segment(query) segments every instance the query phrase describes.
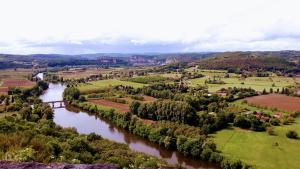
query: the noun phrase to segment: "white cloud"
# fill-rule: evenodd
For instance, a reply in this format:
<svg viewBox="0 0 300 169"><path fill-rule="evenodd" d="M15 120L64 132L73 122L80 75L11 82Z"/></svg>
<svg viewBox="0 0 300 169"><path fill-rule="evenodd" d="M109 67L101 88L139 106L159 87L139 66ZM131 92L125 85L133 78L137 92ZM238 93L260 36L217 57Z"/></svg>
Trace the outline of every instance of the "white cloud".
<svg viewBox="0 0 300 169"><path fill-rule="evenodd" d="M297 9L300 3L296 0L172 0L57 0L0 0L0 53L68 53L71 49L65 50L62 46L76 44L76 52L122 52L118 46L126 44L134 52L138 47L145 46L146 52L157 51L154 47L174 45L177 49L173 48L168 51L186 51L253 50L279 50L284 48L299 50L300 36L300 11ZM114 46L108 50L100 47L104 45Z"/></svg>

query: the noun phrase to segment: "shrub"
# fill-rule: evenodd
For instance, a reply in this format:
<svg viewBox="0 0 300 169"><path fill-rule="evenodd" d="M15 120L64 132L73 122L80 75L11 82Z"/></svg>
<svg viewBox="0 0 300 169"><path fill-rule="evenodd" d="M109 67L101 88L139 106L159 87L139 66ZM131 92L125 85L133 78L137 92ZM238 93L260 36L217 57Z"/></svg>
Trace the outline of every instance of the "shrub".
<svg viewBox="0 0 300 169"><path fill-rule="evenodd" d="M59 154L63 151L59 144L56 142L51 141L49 142L48 142L46 146L47 148L51 153L53 155L56 157L58 157Z"/></svg>
<svg viewBox="0 0 300 169"><path fill-rule="evenodd" d="M65 89L63 93L64 100L66 100L70 101L75 99L75 100L79 99L80 95L80 92L77 88L73 87L69 87Z"/></svg>
<svg viewBox="0 0 300 169"><path fill-rule="evenodd" d="M36 155L37 152L33 149L30 147L14 152L7 152L6 155L7 159L10 160L24 162L31 161L35 159Z"/></svg>
<svg viewBox="0 0 300 169"><path fill-rule="evenodd" d="M234 161L227 160L223 160L221 163L221 168L226 169L248 169L252 167L250 166L246 165L242 162L240 160Z"/></svg>
<svg viewBox="0 0 300 169"><path fill-rule="evenodd" d="M275 127L268 127L267 129L267 133L270 135L275 135L274 128Z"/></svg>
<svg viewBox="0 0 300 169"><path fill-rule="evenodd" d="M298 137L298 135L296 131L292 130L291 130L287 132L286 135L287 137L293 139L297 139Z"/></svg>
<svg viewBox="0 0 300 169"><path fill-rule="evenodd" d="M103 138L101 136L96 134L97 133L92 132L94 133L90 133L87 137L87 140L89 141L93 141L100 140Z"/></svg>
<svg viewBox="0 0 300 169"><path fill-rule="evenodd" d="M79 99L79 101L83 102L87 100L86 99L84 96L80 96Z"/></svg>
<svg viewBox="0 0 300 169"><path fill-rule="evenodd" d="M132 95L131 98L135 100L143 101L144 99L144 97L140 95Z"/></svg>
<svg viewBox="0 0 300 169"><path fill-rule="evenodd" d="M271 125L275 126L279 126L280 124L280 120L275 118L271 118L269 122L270 122Z"/></svg>
<svg viewBox="0 0 300 169"><path fill-rule="evenodd" d="M250 128L251 126L251 122L247 117L240 115L238 116L236 116L234 120L234 126L244 128Z"/></svg>
<svg viewBox="0 0 300 169"><path fill-rule="evenodd" d="M90 147L90 146L86 140L79 138L75 138L77 139L71 140L69 143L71 152L72 151L77 152L92 151L92 147Z"/></svg>
<svg viewBox="0 0 300 169"><path fill-rule="evenodd" d="M127 101L123 99L115 98L105 98L105 100L118 103L125 104L127 103Z"/></svg>
<svg viewBox="0 0 300 169"><path fill-rule="evenodd" d="M251 130L256 131L265 131L266 127L267 124L262 122L255 117L252 117L250 118L251 122Z"/></svg>
<svg viewBox="0 0 300 169"><path fill-rule="evenodd" d="M213 151L209 148L204 148L204 149L201 154L200 157L201 155L201 159L205 160L209 160L211 156L212 152Z"/></svg>
<svg viewBox="0 0 300 169"><path fill-rule="evenodd" d="M220 154L216 152L212 152L210 156L210 157L209 161L212 162L220 163L223 159L222 155L220 155Z"/></svg>

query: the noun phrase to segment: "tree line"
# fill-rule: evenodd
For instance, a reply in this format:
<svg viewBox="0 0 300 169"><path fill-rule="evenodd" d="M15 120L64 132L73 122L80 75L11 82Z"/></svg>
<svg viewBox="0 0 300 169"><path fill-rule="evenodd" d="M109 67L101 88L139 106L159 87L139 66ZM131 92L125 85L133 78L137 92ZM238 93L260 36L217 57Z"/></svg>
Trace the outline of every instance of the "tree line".
<svg viewBox="0 0 300 169"><path fill-rule="evenodd" d="M92 113L99 117L104 118L117 125L117 126L125 129L136 135L138 135L153 142L157 143L162 146L169 149L173 149L178 151L186 156L189 156L197 159L201 159L213 162L220 164L222 168L251 168L247 165L238 160L230 160L224 157L217 151L215 143L208 139L202 132L200 128L187 125L178 122L164 121L160 121L152 125L145 124L143 120L137 116L129 112L125 113L119 113L113 110L115 109L107 110L103 110L100 106L96 105L86 102L81 102L77 100L74 100L70 102L73 106L80 108L84 110Z"/></svg>
<svg viewBox="0 0 300 169"><path fill-rule="evenodd" d="M139 102L136 101L131 104L130 105L130 111L131 113L139 116L139 117L153 120L157 121L158 120L165 120L179 122L187 124L195 124L196 122L195 120L197 115L195 109L188 104L189 103L178 101L156 101L152 103L145 103L143 104Z"/></svg>

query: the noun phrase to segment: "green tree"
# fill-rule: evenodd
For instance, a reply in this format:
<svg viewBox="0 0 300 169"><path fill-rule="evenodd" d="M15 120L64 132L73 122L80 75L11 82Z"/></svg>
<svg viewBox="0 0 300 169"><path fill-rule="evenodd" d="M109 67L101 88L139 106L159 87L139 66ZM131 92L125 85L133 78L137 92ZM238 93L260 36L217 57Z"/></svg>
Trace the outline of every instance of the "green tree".
<svg viewBox="0 0 300 169"><path fill-rule="evenodd" d="M130 105L129 109L130 107L130 112L134 114L138 114L138 110L141 104L141 103L137 101L133 101Z"/></svg>
<svg viewBox="0 0 300 169"><path fill-rule="evenodd" d="M240 127L243 128L250 128L251 126L251 121L246 117L242 115L239 115L235 117L234 122L234 126Z"/></svg>
<svg viewBox="0 0 300 169"><path fill-rule="evenodd" d="M78 100L80 96L80 92L79 89L78 89L74 87L68 87L64 90L63 95L64 99L68 101L77 100Z"/></svg>
<svg viewBox="0 0 300 169"><path fill-rule="evenodd" d="M32 112L32 111L31 107L27 106L23 107L19 112L21 115L22 119L29 120L30 120Z"/></svg>

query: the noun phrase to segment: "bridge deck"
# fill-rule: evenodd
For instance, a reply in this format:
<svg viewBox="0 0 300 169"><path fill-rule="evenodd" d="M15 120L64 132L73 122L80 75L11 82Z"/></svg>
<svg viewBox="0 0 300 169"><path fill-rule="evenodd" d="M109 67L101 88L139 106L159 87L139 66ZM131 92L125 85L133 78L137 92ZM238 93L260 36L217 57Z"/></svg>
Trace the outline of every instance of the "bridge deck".
<svg viewBox="0 0 300 169"><path fill-rule="evenodd" d="M61 100L59 101L47 101L43 103L60 103L65 101Z"/></svg>
<svg viewBox="0 0 300 169"><path fill-rule="evenodd" d="M53 106L51 107L53 108L64 108L65 106L65 102L63 101L47 101L49 102L45 102L43 103L47 103ZM56 104L59 103L59 105Z"/></svg>

